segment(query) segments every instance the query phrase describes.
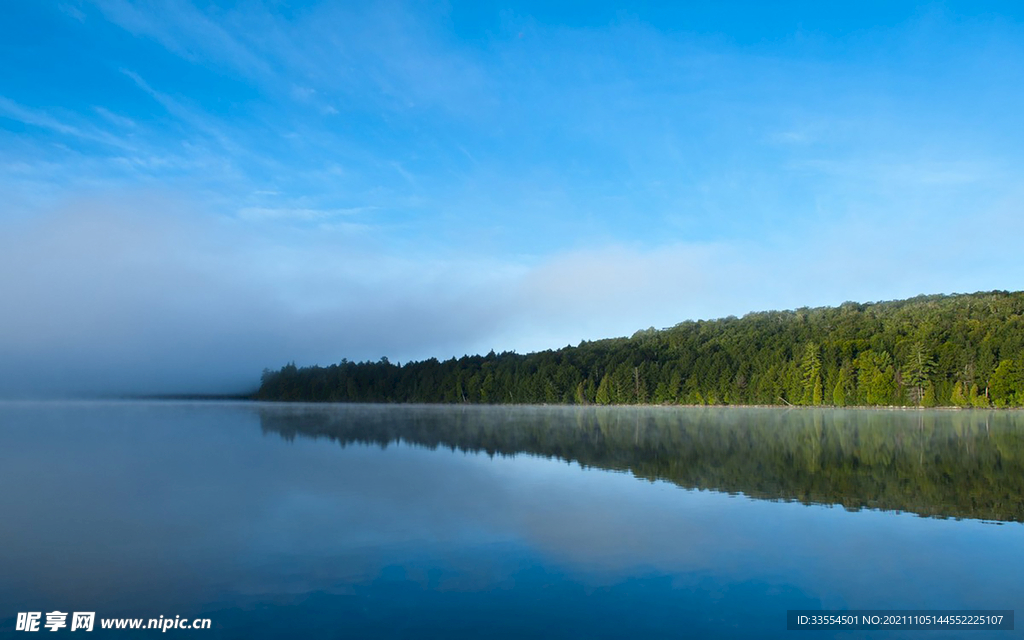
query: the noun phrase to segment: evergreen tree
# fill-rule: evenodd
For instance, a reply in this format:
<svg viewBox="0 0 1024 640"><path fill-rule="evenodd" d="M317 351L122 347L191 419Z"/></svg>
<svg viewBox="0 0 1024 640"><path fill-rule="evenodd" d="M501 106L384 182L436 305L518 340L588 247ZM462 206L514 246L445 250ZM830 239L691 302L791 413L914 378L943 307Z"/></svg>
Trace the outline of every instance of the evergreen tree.
<svg viewBox="0 0 1024 640"><path fill-rule="evenodd" d="M833 391L833 405L842 407L847 405L849 395L852 391L853 383L852 367L849 363L845 363L840 367L836 385Z"/></svg>
<svg viewBox="0 0 1024 640"><path fill-rule="evenodd" d="M808 405L821 405L821 381L820 377L821 365L818 344L811 342L806 345L804 353L802 365L803 379L803 404Z"/></svg>
<svg viewBox="0 0 1024 640"><path fill-rule="evenodd" d="M599 384L596 394L595 403L602 405L606 405L611 404L612 398L609 377L606 373L602 378Z"/></svg>
<svg viewBox="0 0 1024 640"><path fill-rule="evenodd" d="M928 381L925 391L922 403L922 406L930 408L938 406L938 402L936 397L934 384Z"/></svg>
<svg viewBox="0 0 1024 640"><path fill-rule="evenodd" d="M985 408L989 407L988 397L980 392L977 384L972 384L969 395L969 405L976 408Z"/></svg>
<svg viewBox="0 0 1024 640"><path fill-rule="evenodd" d="M846 399L844 385L841 377L834 388L833 395L833 404L838 407L846 406Z"/></svg>
<svg viewBox="0 0 1024 640"><path fill-rule="evenodd" d="M951 398L951 401L954 406L963 408L969 406L970 403L968 398L964 395L964 383L959 381L955 383Z"/></svg>
<svg viewBox="0 0 1024 640"><path fill-rule="evenodd" d="M1015 406L1018 402L1017 394L1019 373L1015 362L1004 358L999 364L991 376L989 385L992 402L997 407Z"/></svg>
<svg viewBox="0 0 1024 640"><path fill-rule="evenodd" d="M908 388L908 398L914 404L920 406L924 397L925 391L929 376L934 368L935 364L926 354L921 342L915 342L912 346L904 369L905 377L905 382Z"/></svg>
<svg viewBox="0 0 1024 640"><path fill-rule="evenodd" d="M866 404L876 406L884 406L894 404L896 388L891 356L885 351L879 352L868 350L861 354L854 363L858 368L858 384Z"/></svg>
<svg viewBox="0 0 1024 640"><path fill-rule="evenodd" d="M576 387L574 398L575 403L581 405L588 404L587 397L585 391L585 383L581 380Z"/></svg>

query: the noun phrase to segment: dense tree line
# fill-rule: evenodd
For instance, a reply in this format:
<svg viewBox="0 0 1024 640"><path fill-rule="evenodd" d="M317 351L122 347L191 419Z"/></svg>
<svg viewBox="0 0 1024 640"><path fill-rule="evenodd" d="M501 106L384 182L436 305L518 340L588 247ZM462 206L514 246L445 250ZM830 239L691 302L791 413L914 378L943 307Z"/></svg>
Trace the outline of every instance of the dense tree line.
<svg viewBox="0 0 1024 640"><path fill-rule="evenodd" d="M289 439L299 437L326 438L342 444L386 447L396 443L500 455L529 454L575 462L585 466L629 472L638 478L669 481L685 488L741 493L754 498L836 505L855 511L864 508L912 512L924 516L1024 522L1024 412L850 411L697 408L677 410L663 408L427 406L384 407L373 405L315 406L307 405L261 406L260 419L264 431Z"/></svg>
<svg viewBox="0 0 1024 640"><path fill-rule="evenodd" d="M907 300L756 313L707 321L688 321L664 330L646 329L629 338L607 339L525 355L510 352L396 364L386 360L298 368L292 363L277 371L265 371L256 398L266 400L344 402L561 404L626 404L872 406L1018 407L1024 403L1024 292L993 292L972 294L921 296Z"/></svg>

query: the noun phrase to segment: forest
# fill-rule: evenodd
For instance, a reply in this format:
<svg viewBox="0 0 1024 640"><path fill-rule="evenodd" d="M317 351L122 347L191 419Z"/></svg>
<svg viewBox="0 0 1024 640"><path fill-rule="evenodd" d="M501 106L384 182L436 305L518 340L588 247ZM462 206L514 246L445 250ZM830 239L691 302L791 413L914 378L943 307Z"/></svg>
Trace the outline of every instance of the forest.
<svg viewBox="0 0 1024 640"><path fill-rule="evenodd" d="M1008 408L1024 406L1024 292L991 291L982 293L920 296L904 300L753 313L712 320L687 321L670 328L641 330L629 337L582 342L578 345L527 354L508 352L401 363L344 361L328 366L296 367L293 362L276 371L264 370L256 400L330 402L627 405L645 404L718 405L868 406Z"/></svg>

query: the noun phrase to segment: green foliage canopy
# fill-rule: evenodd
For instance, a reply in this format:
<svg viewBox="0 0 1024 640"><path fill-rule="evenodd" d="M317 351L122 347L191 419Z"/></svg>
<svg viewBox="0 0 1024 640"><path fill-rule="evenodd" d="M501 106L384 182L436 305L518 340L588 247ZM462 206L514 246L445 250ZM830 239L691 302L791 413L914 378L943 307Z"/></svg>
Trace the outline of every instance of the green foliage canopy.
<svg viewBox="0 0 1024 640"><path fill-rule="evenodd" d="M292 363L277 371L265 371L256 398L264 400L340 402L536 404L701 404L1015 407L1024 405L1024 292L998 292L924 296L906 300L757 313L709 321L688 321L664 330L645 329L628 338L608 339L524 355L511 352L397 364L386 360L296 368Z"/></svg>

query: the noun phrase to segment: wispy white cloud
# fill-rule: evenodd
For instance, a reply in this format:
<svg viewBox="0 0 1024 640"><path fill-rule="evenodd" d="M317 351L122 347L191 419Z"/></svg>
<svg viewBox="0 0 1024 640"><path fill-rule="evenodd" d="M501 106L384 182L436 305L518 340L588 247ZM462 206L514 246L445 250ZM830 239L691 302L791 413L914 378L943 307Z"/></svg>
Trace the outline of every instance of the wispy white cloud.
<svg viewBox="0 0 1024 640"><path fill-rule="evenodd" d="M29 125L49 130L53 132L92 142L96 142L115 147L130 149L133 147L125 140L92 126L87 126L74 125L55 117L44 111L27 107L0 95L0 117L7 117Z"/></svg>
<svg viewBox="0 0 1024 640"><path fill-rule="evenodd" d="M315 221L326 221L342 217L347 217L371 211L376 207L356 207L337 209L289 208L250 207L239 210L238 214L241 219L252 221L286 220L302 221L306 222Z"/></svg>
<svg viewBox="0 0 1024 640"><path fill-rule="evenodd" d="M64 2L60 2L57 6L59 11L82 23L86 21L85 14L77 7L71 4Z"/></svg>
<svg viewBox="0 0 1024 640"><path fill-rule="evenodd" d="M972 159L968 160L958 159L948 160L929 158L915 162L906 157L896 161L890 158L856 158L847 160L835 159L817 159L794 162L790 166L795 169L803 169L846 180L881 185L895 185L912 188L930 187L957 188L972 184L1001 182L1005 178L1004 168L992 160Z"/></svg>
<svg viewBox="0 0 1024 640"><path fill-rule="evenodd" d="M150 4L141 9L137 4L123 0L98 0L95 4L107 19L135 35L153 39L171 51L193 62L212 62L230 65L234 70L247 74L264 74L270 71L265 61L253 53L220 22L213 19L190 3Z"/></svg>
<svg viewBox="0 0 1024 640"><path fill-rule="evenodd" d="M215 141L226 151L233 153L239 153L243 148L229 138L220 127L196 110L188 107L181 101L155 89L135 72L122 68L121 72L135 83L137 87L149 95L170 114L189 126L190 130L204 135Z"/></svg>
<svg viewBox="0 0 1024 640"><path fill-rule="evenodd" d="M93 106L94 110L105 119L116 126L125 129L133 129L137 127L137 123L133 120L124 116L116 114L101 106Z"/></svg>

